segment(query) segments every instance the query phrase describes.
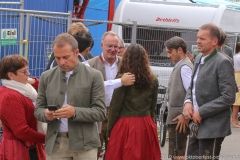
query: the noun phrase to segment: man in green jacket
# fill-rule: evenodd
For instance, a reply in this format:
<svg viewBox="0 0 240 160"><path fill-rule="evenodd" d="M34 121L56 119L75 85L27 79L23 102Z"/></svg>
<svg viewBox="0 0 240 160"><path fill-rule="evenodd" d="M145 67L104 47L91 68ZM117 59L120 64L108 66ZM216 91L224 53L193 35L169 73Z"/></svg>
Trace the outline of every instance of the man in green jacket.
<svg viewBox="0 0 240 160"><path fill-rule="evenodd" d="M68 158L76 160L85 159L96 160L97 156L97 149L100 145L100 142L96 122L105 120L105 93L103 81L103 78L100 72L85 65L79 62L78 57L78 44L74 37L66 33L64 33L57 36L53 44L54 55L56 59L58 66L43 73L40 79L37 102L36 101L35 117L40 121L48 123L48 129L46 139L46 147L47 159L50 160L56 159L61 160ZM55 111L50 111L45 107L48 105L58 105L62 107Z"/></svg>

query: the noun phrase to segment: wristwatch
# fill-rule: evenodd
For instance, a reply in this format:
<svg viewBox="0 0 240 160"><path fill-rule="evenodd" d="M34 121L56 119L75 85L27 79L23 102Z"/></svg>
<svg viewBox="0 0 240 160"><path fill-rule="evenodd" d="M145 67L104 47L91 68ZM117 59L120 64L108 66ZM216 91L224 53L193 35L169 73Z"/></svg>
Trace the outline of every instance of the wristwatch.
<svg viewBox="0 0 240 160"><path fill-rule="evenodd" d="M76 113L70 118L73 120L76 118Z"/></svg>

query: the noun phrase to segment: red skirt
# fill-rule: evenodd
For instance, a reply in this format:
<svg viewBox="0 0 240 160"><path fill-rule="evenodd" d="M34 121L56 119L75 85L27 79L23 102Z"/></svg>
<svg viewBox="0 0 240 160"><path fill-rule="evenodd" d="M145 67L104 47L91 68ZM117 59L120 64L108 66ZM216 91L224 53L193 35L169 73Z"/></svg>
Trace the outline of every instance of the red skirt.
<svg viewBox="0 0 240 160"><path fill-rule="evenodd" d="M27 160L31 159L29 157L28 150L26 146L24 146L23 142L22 142L18 140L11 140L3 138L2 137L2 141L0 143L0 160ZM46 155L45 153L43 144L36 144L37 152L38 156L38 160L46 160Z"/></svg>
<svg viewBox="0 0 240 160"><path fill-rule="evenodd" d="M105 156L105 160L161 160L161 155L159 143L157 133L156 125L153 120L151 116L147 116L143 117L126 117L118 119L112 130L110 134L109 140L106 153Z"/></svg>

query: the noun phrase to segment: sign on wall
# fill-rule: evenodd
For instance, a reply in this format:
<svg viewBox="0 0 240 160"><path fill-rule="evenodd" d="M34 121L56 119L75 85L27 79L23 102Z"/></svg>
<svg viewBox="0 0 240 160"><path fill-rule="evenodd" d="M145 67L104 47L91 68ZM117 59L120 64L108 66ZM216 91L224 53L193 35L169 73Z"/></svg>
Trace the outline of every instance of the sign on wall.
<svg viewBox="0 0 240 160"><path fill-rule="evenodd" d="M7 28L9 29L5 28L7 29L1 29L1 40L0 45L3 46L17 45L17 29L15 28Z"/></svg>

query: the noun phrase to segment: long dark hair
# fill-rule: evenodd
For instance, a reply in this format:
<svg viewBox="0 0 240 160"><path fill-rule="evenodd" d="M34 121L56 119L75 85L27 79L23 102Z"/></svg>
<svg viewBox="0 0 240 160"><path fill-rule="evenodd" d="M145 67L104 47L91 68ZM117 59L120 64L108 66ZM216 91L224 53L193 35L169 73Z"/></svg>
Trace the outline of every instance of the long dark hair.
<svg viewBox="0 0 240 160"><path fill-rule="evenodd" d="M148 55L147 54L146 50L139 44L133 44L129 46L125 52L122 58L122 60L118 69L118 75L121 75L127 72L129 72L135 75L135 85L140 88L147 88L151 87L154 76L150 68Z"/></svg>

